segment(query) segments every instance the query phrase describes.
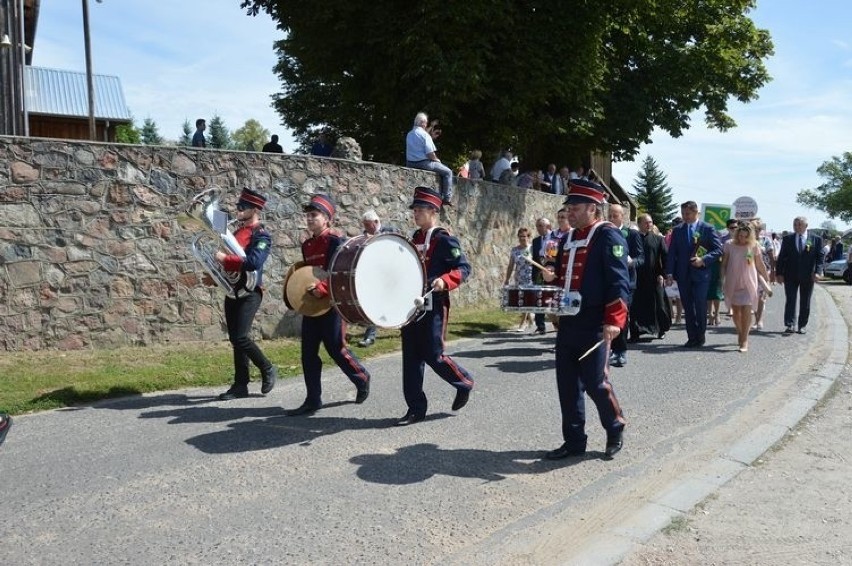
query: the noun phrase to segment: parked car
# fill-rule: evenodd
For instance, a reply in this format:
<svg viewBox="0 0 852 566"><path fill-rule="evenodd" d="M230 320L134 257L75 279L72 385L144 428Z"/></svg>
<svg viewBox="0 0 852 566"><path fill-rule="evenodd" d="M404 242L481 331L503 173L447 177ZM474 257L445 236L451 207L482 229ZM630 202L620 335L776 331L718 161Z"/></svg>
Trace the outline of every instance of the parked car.
<svg viewBox="0 0 852 566"><path fill-rule="evenodd" d="M841 259L830 262L825 268L824 270L824 274L826 277L835 278L833 279L843 278L844 273L847 268L847 264L846 259Z"/></svg>

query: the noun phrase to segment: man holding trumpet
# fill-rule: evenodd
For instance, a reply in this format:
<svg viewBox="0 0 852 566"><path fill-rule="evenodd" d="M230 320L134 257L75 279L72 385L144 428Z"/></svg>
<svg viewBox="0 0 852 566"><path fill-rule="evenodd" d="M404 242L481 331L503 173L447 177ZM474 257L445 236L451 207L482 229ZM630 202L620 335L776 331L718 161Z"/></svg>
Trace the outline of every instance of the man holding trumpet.
<svg viewBox="0 0 852 566"><path fill-rule="evenodd" d="M629 288L626 241L619 230L609 223L601 221L606 196L602 187L591 181L576 179L570 182L565 207L572 230L560 240L554 268L548 267L543 272L544 280L563 287L556 343L556 377L562 417L563 445L544 456L550 460L585 454L586 448L584 390L596 405L601 423L607 434L605 455L610 458L621 449L625 419L608 377L608 359L611 342L625 326Z"/></svg>

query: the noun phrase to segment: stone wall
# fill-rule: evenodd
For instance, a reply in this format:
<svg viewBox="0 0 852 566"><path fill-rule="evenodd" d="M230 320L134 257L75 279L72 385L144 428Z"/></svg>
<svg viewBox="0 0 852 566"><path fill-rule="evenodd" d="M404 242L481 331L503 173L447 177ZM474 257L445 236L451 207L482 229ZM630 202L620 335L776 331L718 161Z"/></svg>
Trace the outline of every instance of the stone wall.
<svg viewBox="0 0 852 566"><path fill-rule="evenodd" d="M385 222L409 233L413 228L410 211L411 188L417 185L437 186L437 176L417 170L377 163L291 155L0 137L0 350L78 349L225 339L221 291L201 285L202 271L188 250L192 233L178 221L192 195L212 186L224 189L223 205L231 206L241 186L259 187L271 195L263 221L273 234L274 246L264 274L266 294L255 324L257 336L267 338L298 334L299 315L287 309L282 300L282 282L288 266L301 258L299 243L306 237L302 206L313 192L332 193L338 203L337 229L352 236L360 232L360 214L373 207ZM472 277L453 296L454 304L499 306L499 291L518 226L533 228L537 216L554 217L561 199L548 194L464 181L456 188L455 207L442 214L441 224L458 236L473 266Z"/></svg>

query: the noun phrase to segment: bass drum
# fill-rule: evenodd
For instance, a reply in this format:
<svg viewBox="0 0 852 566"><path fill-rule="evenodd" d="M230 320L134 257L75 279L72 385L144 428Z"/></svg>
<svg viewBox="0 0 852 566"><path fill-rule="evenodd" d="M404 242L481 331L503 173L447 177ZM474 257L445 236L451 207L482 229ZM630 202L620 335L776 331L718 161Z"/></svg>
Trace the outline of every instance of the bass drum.
<svg viewBox="0 0 852 566"><path fill-rule="evenodd" d="M397 234L387 233L373 236L361 235L348 240L338 248L330 264L330 289L332 304L346 322L384 328L401 328L413 320L418 312L414 301L424 294L426 279L424 266L414 245L406 238Z"/></svg>

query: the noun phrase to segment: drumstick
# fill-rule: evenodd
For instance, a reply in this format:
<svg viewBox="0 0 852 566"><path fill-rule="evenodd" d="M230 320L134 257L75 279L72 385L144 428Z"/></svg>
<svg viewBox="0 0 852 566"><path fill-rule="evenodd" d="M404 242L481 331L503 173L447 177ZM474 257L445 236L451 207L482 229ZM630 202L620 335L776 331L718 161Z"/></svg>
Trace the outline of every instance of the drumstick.
<svg viewBox="0 0 852 566"><path fill-rule="evenodd" d="M426 299L433 293L435 289L431 288L430 290L421 297L414 298L414 304L416 308L420 308L424 306Z"/></svg>
<svg viewBox="0 0 852 566"><path fill-rule="evenodd" d="M600 346L605 342L605 339L602 339L599 341L590 348L582 355L579 357L578 361L581 361L589 355Z"/></svg>
<svg viewBox="0 0 852 566"><path fill-rule="evenodd" d="M521 255L520 257L521 257L526 261L535 267L536 267L543 271L547 269L545 266L535 261L531 258L525 255Z"/></svg>

